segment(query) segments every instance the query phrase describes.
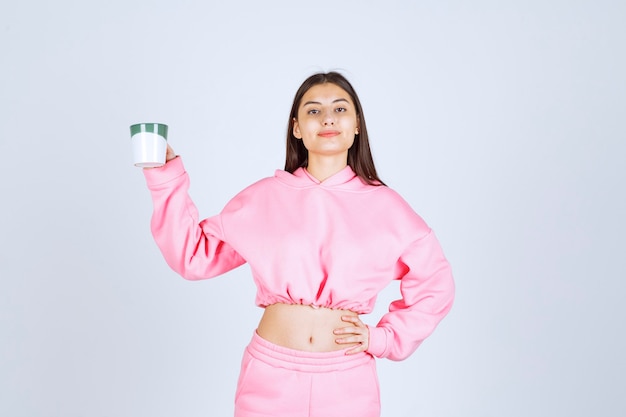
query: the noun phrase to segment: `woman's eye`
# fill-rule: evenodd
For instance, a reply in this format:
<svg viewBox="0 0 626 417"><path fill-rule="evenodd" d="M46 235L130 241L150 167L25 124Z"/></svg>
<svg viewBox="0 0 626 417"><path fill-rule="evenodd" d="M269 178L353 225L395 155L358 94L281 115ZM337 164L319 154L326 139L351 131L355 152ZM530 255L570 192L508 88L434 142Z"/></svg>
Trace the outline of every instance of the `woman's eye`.
<svg viewBox="0 0 626 417"><path fill-rule="evenodd" d="M311 109L307 111L307 114L311 115L315 115L319 113L319 110L315 109Z"/></svg>
<svg viewBox="0 0 626 417"><path fill-rule="evenodd" d="M335 111L338 112L343 112L347 111L347 109L342 107L338 107L340 108L336 108Z"/></svg>

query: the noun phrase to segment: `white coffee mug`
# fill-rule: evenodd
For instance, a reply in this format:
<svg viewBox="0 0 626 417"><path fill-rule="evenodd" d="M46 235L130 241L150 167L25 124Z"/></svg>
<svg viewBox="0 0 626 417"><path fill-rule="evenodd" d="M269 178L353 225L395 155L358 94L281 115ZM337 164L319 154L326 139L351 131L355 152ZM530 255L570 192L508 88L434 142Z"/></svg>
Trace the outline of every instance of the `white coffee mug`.
<svg viewBox="0 0 626 417"><path fill-rule="evenodd" d="M167 139L168 125L157 123L138 123L130 126L134 161L134 165L138 167L158 167L164 165L166 161Z"/></svg>

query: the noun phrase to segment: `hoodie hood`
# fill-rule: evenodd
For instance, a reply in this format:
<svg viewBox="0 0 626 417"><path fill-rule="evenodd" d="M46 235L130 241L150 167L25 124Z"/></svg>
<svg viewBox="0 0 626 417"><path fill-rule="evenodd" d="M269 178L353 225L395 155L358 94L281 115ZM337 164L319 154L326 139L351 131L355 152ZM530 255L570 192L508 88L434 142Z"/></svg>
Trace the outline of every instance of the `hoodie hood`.
<svg viewBox="0 0 626 417"><path fill-rule="evenodd" d="M283 170L276 170L275 177L278 181L292 187L299 188L319 187L353 191L370 191L378 187L365 184L356 174L348 164L347 166L335 174L327 178L323 181L320 181L314 177L303 167L298 168L293 174Z"/></svg>

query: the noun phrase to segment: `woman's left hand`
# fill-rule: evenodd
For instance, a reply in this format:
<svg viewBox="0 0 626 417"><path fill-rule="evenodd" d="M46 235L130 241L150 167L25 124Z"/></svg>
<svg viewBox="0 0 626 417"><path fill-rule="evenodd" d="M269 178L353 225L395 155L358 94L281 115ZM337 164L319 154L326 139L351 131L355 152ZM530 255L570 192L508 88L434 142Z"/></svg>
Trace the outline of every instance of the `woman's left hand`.
<svg viewBox="0 0 626 417"><path fill-rule="evenodd" d="M332 332L336 335L340 335L347 336L336 339L336 344L358 344L354 348L347 351L346 354L354 354L366 351L369 346L369 328L362 322L358 316L351 316L347 315L341 317L342 321L352 323L354 326L345 327L336 329Z"/></svg>

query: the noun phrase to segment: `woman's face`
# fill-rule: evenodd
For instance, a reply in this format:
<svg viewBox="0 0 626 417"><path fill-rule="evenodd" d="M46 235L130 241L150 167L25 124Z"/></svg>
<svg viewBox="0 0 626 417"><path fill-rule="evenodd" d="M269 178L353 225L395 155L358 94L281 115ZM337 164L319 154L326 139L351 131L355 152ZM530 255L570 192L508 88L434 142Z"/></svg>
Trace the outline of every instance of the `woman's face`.
<svg viewBox="0 0 626 417"><path fill-rule="evenodd" d="M355 107L348 93L340 87L331 83L326 83L313 86L304 94L299 107L296 120L294 120L293 135L297 138L303 140L304 147L308 150L309 162L314 158L330 156L343 158L347 161L348 150L353 145L355 136L358 132L358 121Z"/></svg>

